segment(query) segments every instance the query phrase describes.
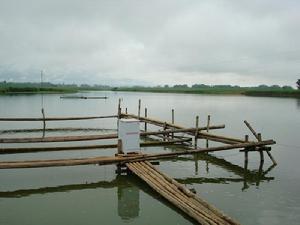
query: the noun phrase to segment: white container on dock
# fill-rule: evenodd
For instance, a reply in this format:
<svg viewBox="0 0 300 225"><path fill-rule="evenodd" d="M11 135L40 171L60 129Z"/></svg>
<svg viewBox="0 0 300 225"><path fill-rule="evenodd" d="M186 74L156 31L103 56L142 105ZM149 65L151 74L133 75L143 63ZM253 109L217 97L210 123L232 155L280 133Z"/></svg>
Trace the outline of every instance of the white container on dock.
<svg viewBox="0 0 300 225"><path fill-rule="evenodd" d="M119 122L118 135L118 139L122 140L122 149L124 153L126 153L130 151L135 151L140 150L140 121L135 119L120 119Z"/></svg>

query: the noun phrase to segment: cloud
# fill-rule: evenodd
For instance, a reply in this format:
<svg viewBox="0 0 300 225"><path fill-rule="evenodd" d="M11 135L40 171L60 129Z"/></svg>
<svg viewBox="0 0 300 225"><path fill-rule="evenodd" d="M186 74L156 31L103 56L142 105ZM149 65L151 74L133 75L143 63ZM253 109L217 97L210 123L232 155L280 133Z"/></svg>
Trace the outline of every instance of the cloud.
<svg viewBox="0 0 300 225"><path fill-rule="evenodd" d="M51 82L117 84L143 84L147 85L185 83L229 84L254 85L261 83L273 84L273 83L293 85L299 77L300 49L298 42L300 38L300 18L298 1L225 1L167 0L163 1L121 0L102 1L56 0L48 1L30 0L26 1L0 0L0 79L16 81L38 81L41 68L46 71L46 78Z"/></svg>

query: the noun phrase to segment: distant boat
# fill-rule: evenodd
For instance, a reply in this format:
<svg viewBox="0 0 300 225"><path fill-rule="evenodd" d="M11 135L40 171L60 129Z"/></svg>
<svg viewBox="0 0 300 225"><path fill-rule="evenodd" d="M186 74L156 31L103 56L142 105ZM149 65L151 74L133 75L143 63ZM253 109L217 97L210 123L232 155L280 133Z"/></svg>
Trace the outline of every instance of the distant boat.
<svg viewBox="0 0 300 225"><path fill-rule="evenodd" d="M108 97L104 96L60 96L60 98L73 99L108 99Z"/></svg>

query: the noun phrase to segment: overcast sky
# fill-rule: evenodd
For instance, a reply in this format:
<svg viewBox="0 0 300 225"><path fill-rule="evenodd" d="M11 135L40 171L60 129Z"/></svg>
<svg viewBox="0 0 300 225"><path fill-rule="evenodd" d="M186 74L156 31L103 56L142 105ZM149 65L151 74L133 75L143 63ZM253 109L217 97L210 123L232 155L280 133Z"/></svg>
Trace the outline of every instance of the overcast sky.
<svg viewBox="0 0 300 225"><path fill-rule="evenodd" d="M196 83L213 84L235 84L243 86L265 84L293 85L300 75L300 1L296 0L246 0L109 0L0 0L0 80L24 82L25 81L40 81L40 71L44 70L46 81L54 82L120 85L133 85L192 84Z"/></svg>

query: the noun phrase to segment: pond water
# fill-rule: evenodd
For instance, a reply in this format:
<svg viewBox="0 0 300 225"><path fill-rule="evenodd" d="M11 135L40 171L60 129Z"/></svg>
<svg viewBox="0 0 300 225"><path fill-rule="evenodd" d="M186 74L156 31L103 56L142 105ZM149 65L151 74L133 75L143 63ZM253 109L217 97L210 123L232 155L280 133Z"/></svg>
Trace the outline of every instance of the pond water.
<svg viewBox="0 0 300 225"><path fill-rule="evenodd" d="M245 133L253 138L243 122L246 118L257 131L262 133L263 139L273 139L278 143L272 147L272 153L278 164L275 168L266 154L265 161L261 168L259 153L249 153L248 171L244 170L244 155L236 150L180 157L170 160L161 160L158 168L188 187L196 190L197 194L243 224L300 224L300 169L299 165L300 155L299 131L300 127L300 100L288 98L276 98L180 94L113 92L88 92L80 94L87 96L107 96L109 99L62 99L56 94L42 95L20 95L0 96L0 117L41 117L41 107L44 107L46 116L77 116L110 115L117 113L118 98L122 98L122 108L127 107L129 113L138 113L138 99L142 99L142 108L147 107L149 117L171 121L171 109L175 109L175 123L188 127L194 127L196 114L200 116L200 125L205 126L207 115L211 115L211 124L226 124L226 129L211 131L215 133L244 138ZM115 165L105 166L88 165L84 166L0 170L0 225L66 224L193 224L192 221L162 198L136 177L131 175L117 175ZM74 131L47 131L45 136L66 135L78 135L100 133L115 133L117 125L115 119L102 119L100 120L47 122L47 128L67 127L86 128L99 128L99 130ZM115 154L115 149L97 149L95 150L71 151L0 155L0 161L13 160L71 158L76 158ZM0 138L11 137L41 137L42 132L1 132L10 129L42 128L41 122L0 122L0 134ZM17 144L0 144L0 148L9 147L17 147L92 144L100 141L91 141L79 143ZM147 152L164 152L180 150L180 148L164 147L148 147L141 150ZM204 146L206 142L200 141L199 145ZM112 143L112 141L101 141L101 143Z"/></svg>

